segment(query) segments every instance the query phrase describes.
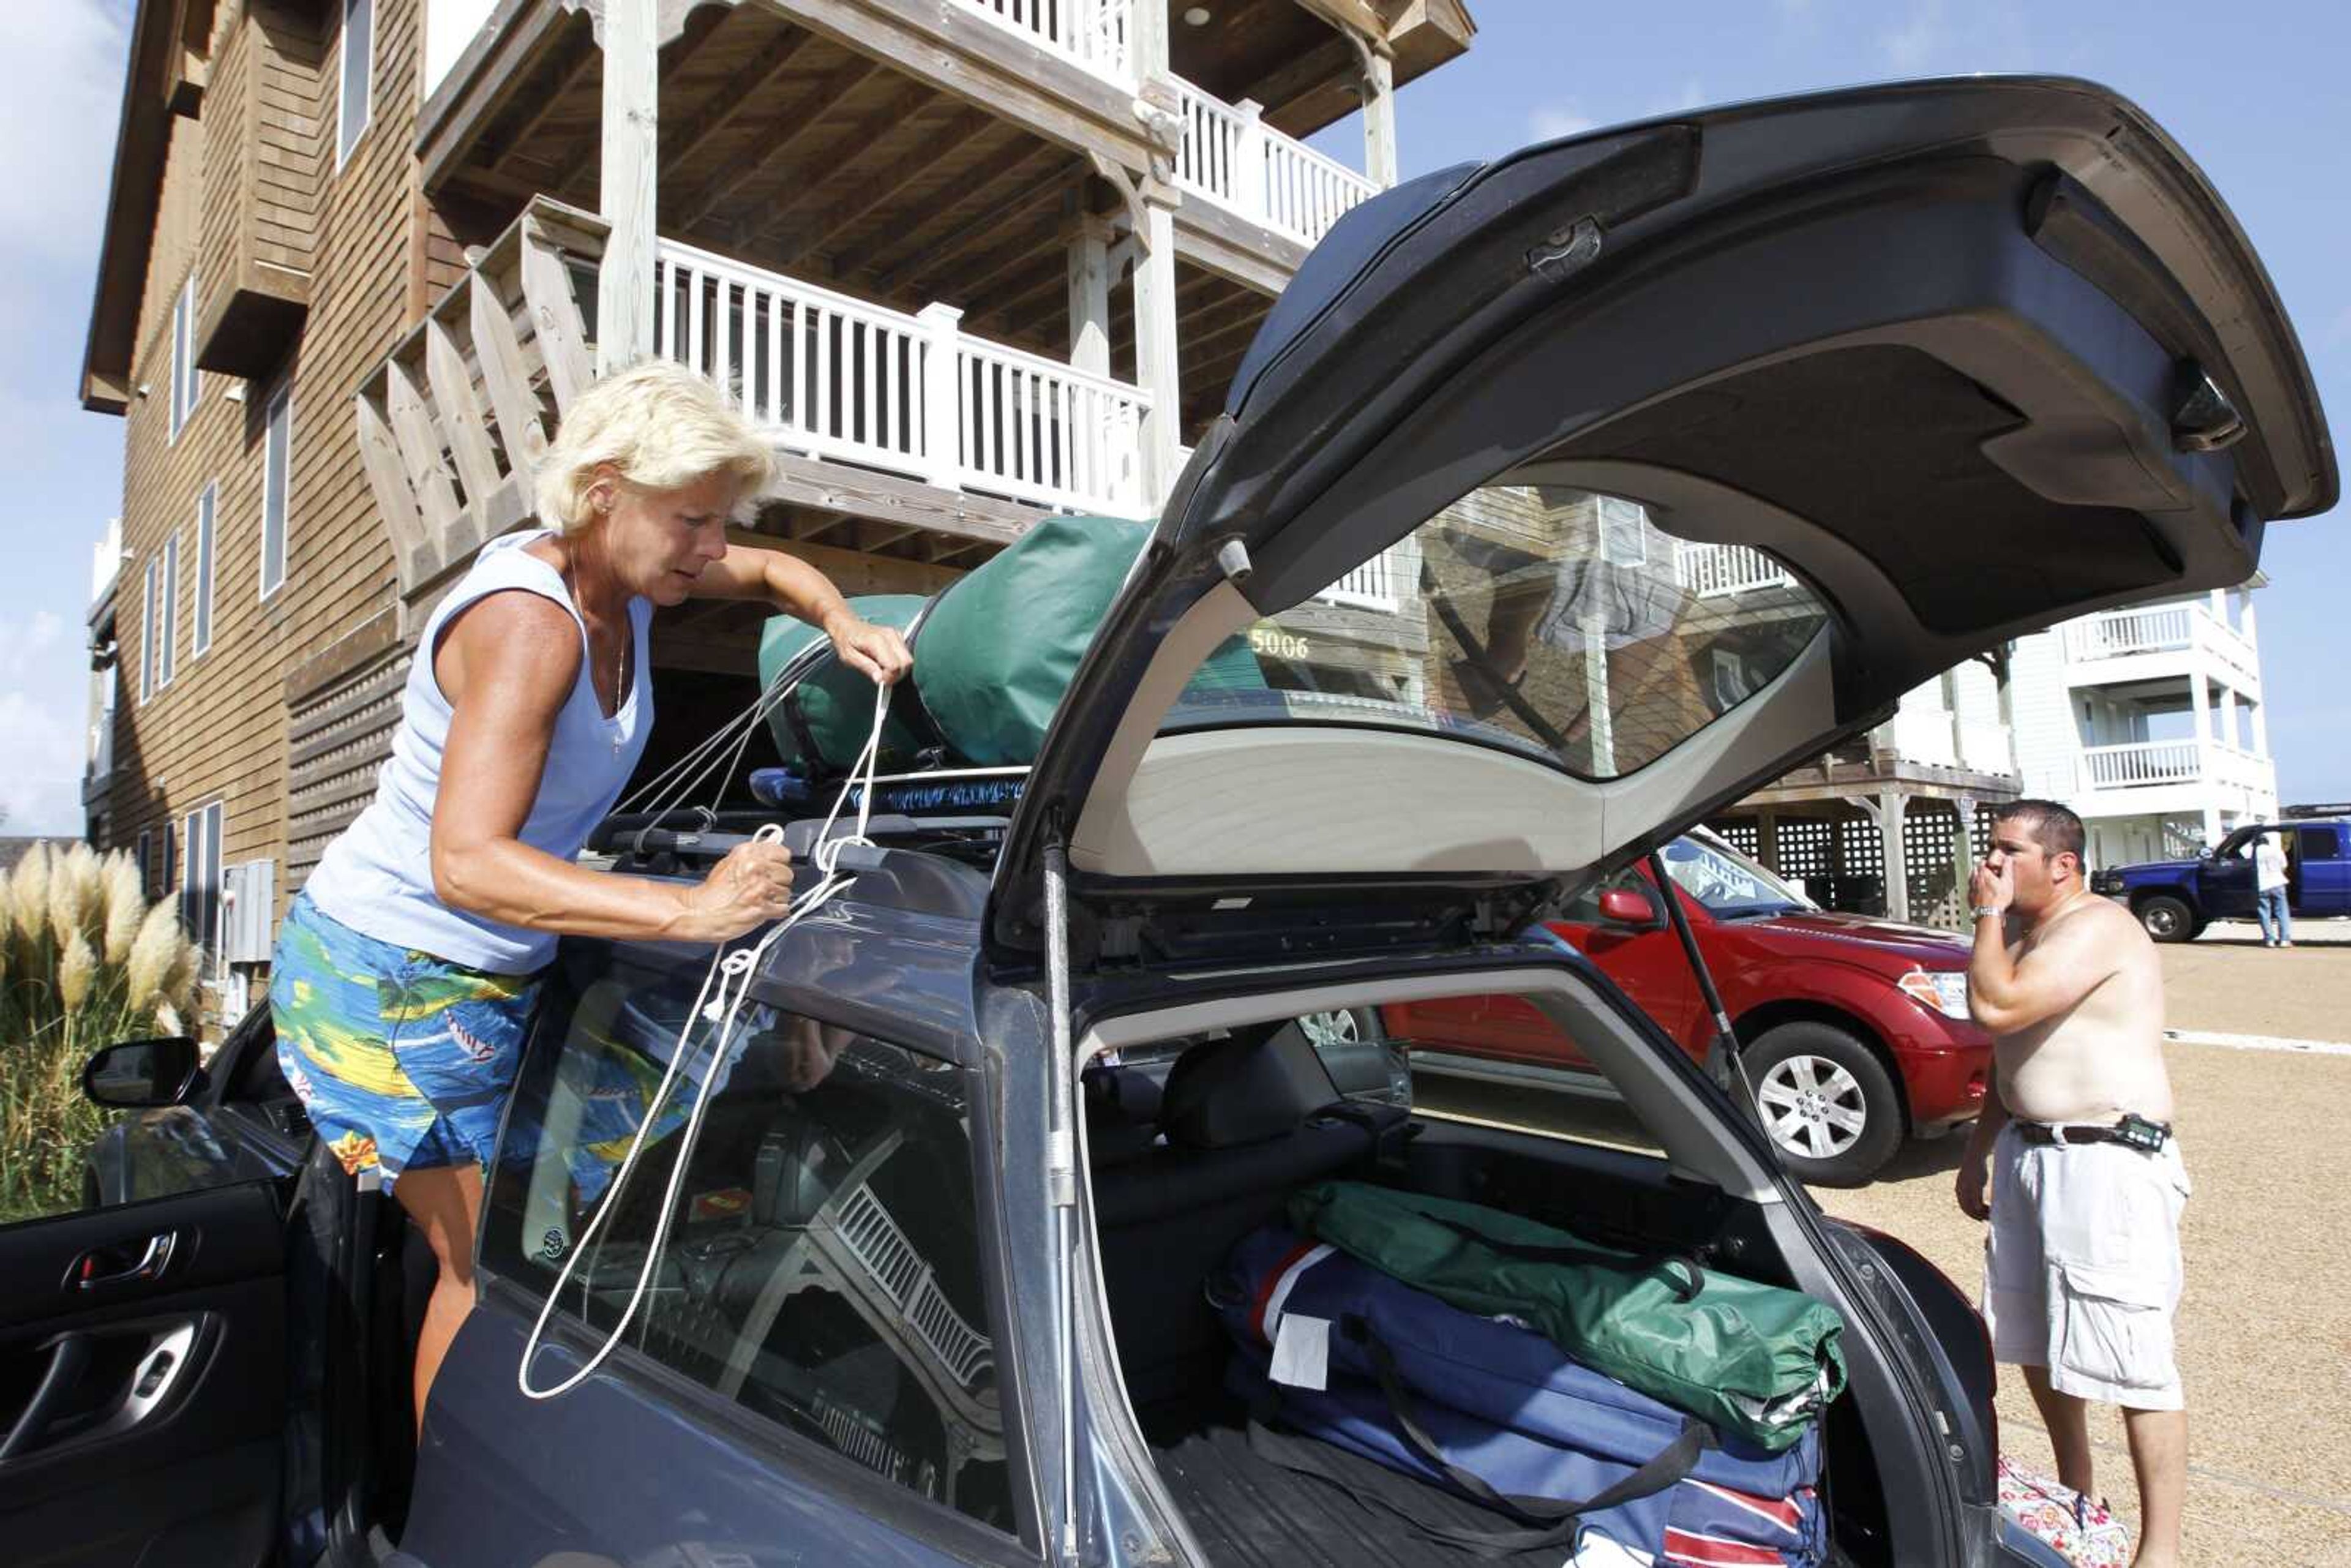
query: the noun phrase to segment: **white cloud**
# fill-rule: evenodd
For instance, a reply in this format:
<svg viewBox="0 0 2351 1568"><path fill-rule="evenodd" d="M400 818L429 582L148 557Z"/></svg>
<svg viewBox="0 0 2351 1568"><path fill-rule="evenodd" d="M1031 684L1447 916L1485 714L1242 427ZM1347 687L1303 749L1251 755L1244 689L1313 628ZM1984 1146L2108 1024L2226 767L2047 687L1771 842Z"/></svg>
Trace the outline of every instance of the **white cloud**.
<svg viewBox="0 0 2351 1568"><path fill-rule="evenodd" d="M98 0L49 0L39 7L27 7L9 30L11 104L0 121L0 248L13 257L81 264L89 253L106 197L128 50L124 10Z"/></svg>
<svg viewBox="0 0 2351 1568"><path fill-rule="evenodd" d="M0 773L0 809L5 811L5 831L13 834L40 833L80 835L83 824L79 790L84 739L80 719L60 710L57 700L41 701L23 690L0 691L0 754L10 760ZM82 694L77 689L71 695L78 701Z"/></svg>
<svg viewBox="0 0 2351 1568"><path fill-rule="evenodd" d="M1880 36L1879 46L1889 66L1897 75L1919 73L1949 40L1943 0L1919 0L1896 29Z"/></svg>
<svg viewBox="0 0 2351 1568"><path fill-rule="evenodd" d="M1571 103L1547 106L1536 110L1528 119L1528 133L1533 141L1546 141L1575 135L1594 129L1598 122Z"/></svg>

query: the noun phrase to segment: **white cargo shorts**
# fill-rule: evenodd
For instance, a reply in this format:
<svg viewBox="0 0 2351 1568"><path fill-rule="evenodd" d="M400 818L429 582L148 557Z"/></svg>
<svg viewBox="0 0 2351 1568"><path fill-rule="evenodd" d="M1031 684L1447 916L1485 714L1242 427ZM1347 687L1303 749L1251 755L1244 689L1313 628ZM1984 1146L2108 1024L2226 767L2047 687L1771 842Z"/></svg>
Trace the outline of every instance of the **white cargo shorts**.
<svg viewBox="0 0 2351 1568"><path fill-rule="evenodd" d="M2153 1155L2112 1143L2030 1145L2010 1125L2000 1134L1991 1164L1993 1191L1982 1307L1998 1362L2047 1368L2052 1387L2069 1395L2137 1409L2179 1409L2184 1404L2174 1344L2174 1317L2183 1283L2178 1226L2190 1188L2176 1139Z"/></svg>

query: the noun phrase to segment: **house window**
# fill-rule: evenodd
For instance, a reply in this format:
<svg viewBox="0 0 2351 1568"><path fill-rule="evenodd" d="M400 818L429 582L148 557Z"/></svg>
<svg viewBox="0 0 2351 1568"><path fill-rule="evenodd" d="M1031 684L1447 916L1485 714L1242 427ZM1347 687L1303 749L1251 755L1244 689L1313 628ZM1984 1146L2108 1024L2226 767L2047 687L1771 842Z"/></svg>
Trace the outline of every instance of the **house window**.
<svg viewBox="0 0 2351 1568"><path fill-rule="evenodd" d="M1646 511L1639 504L1617 497L1597 497L1604 557L1612 564L1628 567L1644 565L1646 561Z"/></svg>
<svg viewBox="0 0 2351 1568"><path fill-rule="evenodd" d="M183 821L186 870L180 889L181 916L192 939L209 955L219 952L217 924L220 907L220 861L224 807L219 801L189 812Z"/></svg>
<svg viewBox="0 0 2351 1568"><path fill-rule="evenodd" d="M263 511L260 558L260 596L266 601L282 585L286 573L287 499L290 452L290 387L280 390L268 405L266 427Z"/></svg>
<svg viewBox="0 0 2351 1568"><path fill-rule="evenodd" d="M143 604L141 624L142 661L140 686L140 698L143 702L152 695L155 688L157 644L160 627L157 612L157 591L158 563L152 557L146 563L143 577Z"/></svg>
<svg viewBox="0 0 2351 1568"><path fill-rule="evenodd" d="M151 900L155 896L156 883L153 858L153 834L152 830L142 830L137 837L137 862L141 879L141 894Z"/></svg>
<svg viewBox="0 0 2351 1568"><path fill-rule="evenodd" d="M193 273L187 279L174 308L172 322L169 435L175 441L196 404L201 391L200 377L194 361L193 334L194 322L197 280Z"/></svg>
<svg viewBox="0 0 2351 1568"><path fill-rule="evenodd" d="M180 537L176 531L166 542L160 584L160 624L158 630L157 672L155 689L159 692L170 685L175 673L177 599Z"/></svg>
<svg viewBox="0 0 2351 1568"><path fill-rule="evenodd" d="M200 497L197 517L197 532L193 611L192 631L192 658L203 654L211 645L214 555L214 528L217 483L207 486Z"/></svg>
<svg viewBox="0 0 2351 1568"><path fill-rule="evenodd" d="M340 48L340 75L337 166L340 171L367 127L371 112L372 47L372 0L344 0Z"/></svg>

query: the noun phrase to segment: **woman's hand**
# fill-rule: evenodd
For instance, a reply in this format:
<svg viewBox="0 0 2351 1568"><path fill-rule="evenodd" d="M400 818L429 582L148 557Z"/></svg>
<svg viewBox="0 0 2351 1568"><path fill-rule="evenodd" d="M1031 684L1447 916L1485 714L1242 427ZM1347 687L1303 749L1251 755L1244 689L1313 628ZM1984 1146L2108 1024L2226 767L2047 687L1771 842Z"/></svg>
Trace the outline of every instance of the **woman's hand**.
<svg viewBox="0 0 2351 1568"><path fill-rule="evenodd" d="M900 632L864 621L844 607L827 619L821 627L841 661L882 685L894 684L912 669L913 654Z"/></svg>
<svg viewBox="0 0 2351 1568"><path fill-rule="evenodd" d="M682 939L716 943L730 940L766 922L782 917L789 911L794 877L789 852L778 842L761 841L742 844L726 853L700 884L684 893L674 935Z"/></svg>

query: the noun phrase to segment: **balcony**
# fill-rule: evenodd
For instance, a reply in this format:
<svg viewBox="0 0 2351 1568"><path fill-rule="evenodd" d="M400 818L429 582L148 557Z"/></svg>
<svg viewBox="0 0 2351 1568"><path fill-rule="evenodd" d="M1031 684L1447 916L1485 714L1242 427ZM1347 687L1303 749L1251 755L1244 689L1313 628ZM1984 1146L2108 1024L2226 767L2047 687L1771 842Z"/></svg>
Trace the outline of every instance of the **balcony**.
<svg viewBox="0 0 2351 1568"><path fill-rule="evenodd" d="M2264 801L2273 809L2276 782L2273 760L2218 741L2202 743L2191 738L2091 747L2081 751L2076 763L2077 808L2091 815L2201 810L2215 793L2245 797L2244 810L2265 809L2252 803Z"/></svg>
<svg viewBox="0 0 2351 1568"><path fill-rule="evenodd" d="M1378 192L1374 182L1263 123L1257 104L1228 105L1189 82L1176 78L1183 131L1173 178L1180 188L1215 202L1245 219L1312 247L1345 212Z"/></svg>
<svg viewBox="0 0 2351 1568"><path fill-rule="evenodd" d="M967 491L1050 508L1139 516L1149 508L1142 479L1141 425L1150 400L1138 387L960 331L958 311L935 304L912 315L877 307L780 274L747 267L672 240L656 245L657 352L701 371L727 392L740 412L788 451L914 477L943 489Z"/></svg>
<svg viewBox="0 0 2351 1568"><path fill-rule="evenodd" d="M778 486L766 498L819 527L848 517L863 555L898 553L926 567L1015 538L1040 508L1144 516L1141 429L1150 401L1138 388L962 330L957 311L936 304L910 315L665 239L655 252L654 349L708 375L777 445ZM355 410L360 458L392 542L402 596L413 601L532 509L531 477L562 411L592 379L592 295L606 235L601 219L544 199L536 200L359 388Z"/></svg>
<svg viewBox="0 0 2351 1568"><path fill-rule="evenodd" d="M2258 653L2252 641L2200 603L2180 603L2102 612L2069 622L2064 631L2069 674L2075 685L2109 685L2188 675L2200 666L2248 695L2258 695L2260 677Z"/></svg>
<svg viewBox="0 0 2351 1568"><path fill-rule="evenodd" d="M1687 591L1701 601L1761 590L1793 587L1796 580L1771 558L1750 547L1694 543L1678 540L1675 542L1675 564L1677 582Z"/></svg>
<svg viewBox="0 0 2351 1568"><path fill-rule="evenodd" d="M1253 102L1229 103L1180 76L1174 79L1182 130L1174 178L1178 187L1311 248L1345 212L1378 191L1374 182L1263 122L1260 107ZM1131 47L1134 0L951 0L956 5L1131 93L1140 88Z"/></svg>
<svg viewBox="0 0 2351 1568"><path fill-rule="evenodd" d="M1131 43L1133 33L1133 0L953 0L953 4L1021 37L1031 45L1067 60L1116 86L1132 90L1137 84Z"/></svg>

